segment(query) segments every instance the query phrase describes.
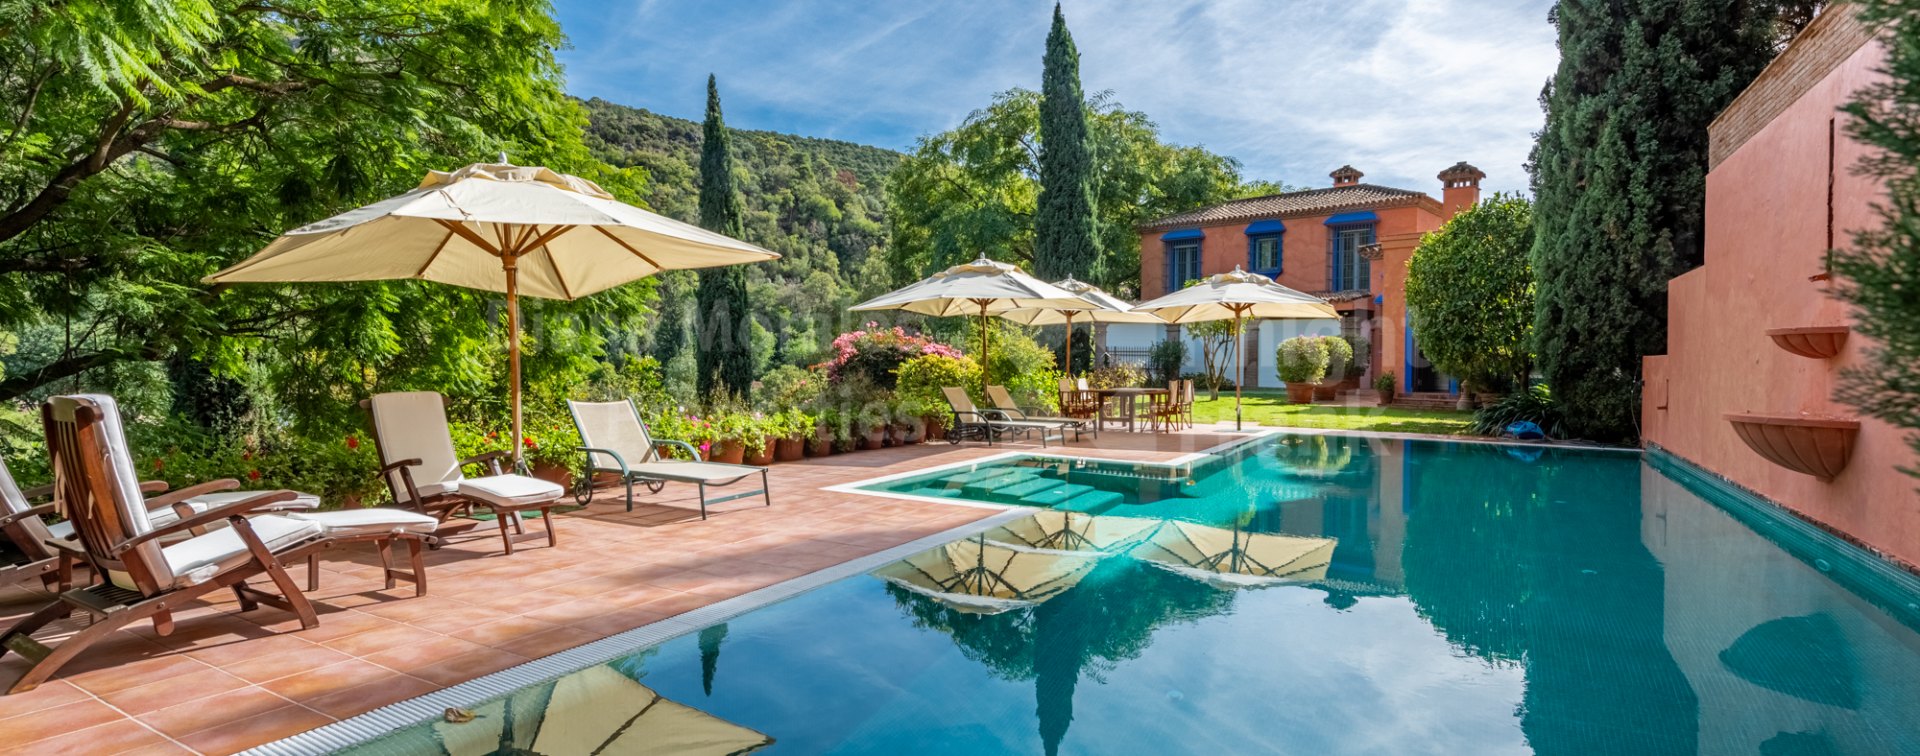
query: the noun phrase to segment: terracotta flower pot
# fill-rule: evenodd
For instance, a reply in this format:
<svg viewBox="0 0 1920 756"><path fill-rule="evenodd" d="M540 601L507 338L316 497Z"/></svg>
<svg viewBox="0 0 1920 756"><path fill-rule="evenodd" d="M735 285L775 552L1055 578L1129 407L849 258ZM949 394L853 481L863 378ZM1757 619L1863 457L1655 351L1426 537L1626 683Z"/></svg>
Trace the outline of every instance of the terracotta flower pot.
<svg viewBox="0 0 1920 756"><path fill-rule="evenodd" d="M926 426L922 418L908 418L898 431L901 443L906 444L919 444L925 440L926 432Z"/></svg>
<svg viewBox="0 0 1920 756"><path fill-rule="evenodd" d="M573 476L571 469L565 465L543 461L534 463L531 469L531 473L533 477L558 484L564 489L572 490Z"/></svg>
<svg viewBox="0 0 1920 756"><path fill-rule="evenodd" d="M883 448L885 444L886 432L885 428L869 428L859 438L861 450L870 450Z"/></svg>
<svg viewBox="0 0 1920 756"><path fill-rule="evenodd" d="M1394 402L1395 394L1392 390L1378 391L1378 402L1379 406L1389 406Z"/></svg>
<svg viewBox="0 0 1920 756"><path fill-rule="evenodd" d="M745 464L757 466L766 466L772 464L775 458L775 447L776 439L769 437L762 440L763 444L759 452L745 456Z"/></svg>
<svg viewBox="0 0 1920 756"><path fill-rule="evenodd" d="M710 449L708 461L732 464L742 464L744 460L744 447L738 440L726 440L715 443Z"/></svg>
<svg viewBox="0 0 1920 756"><path fill-rule="evenodd" d="M801 460L805 456L808 439L799 436L774 440L774 459L779 462L789 462Z"/></svg>
<svg viewBox="0 0 1920 756"><path fill-rule="evenodd" d="M929 440L944 440L946 436L946 418L939 416L929 415L922 418L922 422L925 429L925 437Z"/></svg>
<svg viewBox="0 0 1920 756"><path fill-rule="evenodd" d="M1320 384L1314 384L1312 388L1312 399L1316 401L1331 401L1337 398L1337 393L1339 389L1339 384L1333 383L1322 383Z"/></svg>
<svg viewBox="0 0 1920 756"><path fill-rule="evenodd" d="M1313 398L1314 388L1313 384L1308 384L1295 382L1286 384L1287 397L1289 402L1295 404L1310 404Z"/></svg>

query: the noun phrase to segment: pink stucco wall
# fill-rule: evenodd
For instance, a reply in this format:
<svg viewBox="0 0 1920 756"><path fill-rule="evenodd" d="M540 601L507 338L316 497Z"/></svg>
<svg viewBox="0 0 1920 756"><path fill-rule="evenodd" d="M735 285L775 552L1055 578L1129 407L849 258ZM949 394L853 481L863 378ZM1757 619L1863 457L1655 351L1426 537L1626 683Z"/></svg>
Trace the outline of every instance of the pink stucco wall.
<svg viewBox="0 0 1920 756"><path fill-rule="evenodd" d="M1839 116L1831 161L1829 157L1829 123L1854 92L1875 79L1882 48L1869 42L1813 81L1812 86L1716 165L1707 178L1706 264L1671 281L1668 354L1645 361L1644 438L1906 563L1920 565L1920 481L1896 471L1917 462L1898 430L1832 400L1842 370L1861 364L1865 339L1853 333L1840 357L1824 361L1795 356L1775 346L1764 331L1771 328L1848 324L1850 308L1834 298L1830 283L1808 280L1823 271L1828 241L1828 181L1833 180L1833 245L1850 245L1852 231L1878 224L1872 206L1883 194L1880 184L1852 171L1867 148L1846 138L1844 116ZM1729 411L1860 419L1862 426L1849 467L1830 483L1776 466L1746 447L1723 417ZM1748 97L1733 108L1767 106Z"/></svg>

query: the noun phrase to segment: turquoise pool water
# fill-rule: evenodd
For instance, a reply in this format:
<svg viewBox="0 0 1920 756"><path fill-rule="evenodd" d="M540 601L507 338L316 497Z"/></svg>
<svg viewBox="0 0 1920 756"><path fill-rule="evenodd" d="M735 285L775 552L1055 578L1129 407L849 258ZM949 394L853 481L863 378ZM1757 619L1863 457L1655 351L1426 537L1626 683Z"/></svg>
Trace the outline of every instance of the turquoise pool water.
<svg viewBox="0 0 1920 756"><path fill-rule="evenodd" d="M697 753L976 754L1001 753L1920 754L1920 596L1914 581L1855 549L1745 501L1663 458L1628 453L1283 435L1184 468L1017 458L878 484L887 491L1046 507L986 532L481 706L469 724L425 723L362 745L358 753Z"/></svg>

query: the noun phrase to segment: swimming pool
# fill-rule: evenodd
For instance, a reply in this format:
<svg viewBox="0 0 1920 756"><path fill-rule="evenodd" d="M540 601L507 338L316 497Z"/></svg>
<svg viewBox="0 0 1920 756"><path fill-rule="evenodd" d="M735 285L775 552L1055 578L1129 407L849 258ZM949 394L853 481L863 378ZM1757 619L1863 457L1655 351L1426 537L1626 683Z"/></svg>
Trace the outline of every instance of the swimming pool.
<svg viewBox="0 0 1920 756"><path fill-rule="evenodd" d="M1659 455L1314 435L1275 437L1182 467L1076 462L1044 457L1011 458L876 483L877 492L1041 506L969 537L476 707L472 723L425 722L360 745L356 753L621 753L652 745L668 752L903 753L1920 753L1920 581Z"/></svg>

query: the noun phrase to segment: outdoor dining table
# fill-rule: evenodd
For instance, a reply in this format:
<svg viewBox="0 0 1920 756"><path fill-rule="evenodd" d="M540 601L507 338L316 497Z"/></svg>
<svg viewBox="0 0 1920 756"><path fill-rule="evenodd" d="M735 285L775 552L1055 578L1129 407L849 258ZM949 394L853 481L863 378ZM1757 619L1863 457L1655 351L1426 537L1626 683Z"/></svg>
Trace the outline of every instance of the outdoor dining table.
<svg viewBox="0 0 1920 756"><path fill-rule="evenodd" d="M1101 405L1096 422L1100 429L1104 429L1105 422L1111 420L1117 423L1124 422L1128 432L1136 431L1138 415L1137 406L1140 397L1169 394L1169 390L1165 388L1143 388L1121 387L1116 388L1093 389L1092 393L1098 396ZM1117 405L1115 409L1124 410L1120 414L1109 415L1109 405ZM1109 402L1110 399L1119 399L1124 401Z"/></svg>

